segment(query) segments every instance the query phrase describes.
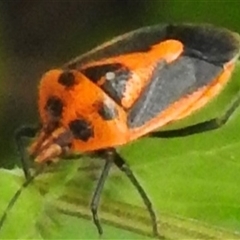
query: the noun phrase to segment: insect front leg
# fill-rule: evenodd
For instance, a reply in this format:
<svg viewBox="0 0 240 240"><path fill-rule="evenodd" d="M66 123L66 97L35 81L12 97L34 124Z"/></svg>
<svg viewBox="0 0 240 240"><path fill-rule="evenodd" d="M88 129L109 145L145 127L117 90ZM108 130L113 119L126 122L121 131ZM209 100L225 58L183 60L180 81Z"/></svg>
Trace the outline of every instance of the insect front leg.
<svg viewBox="0 0 240 240"><path fill-rule="evenodd" d="M30 170L29 172L29 167L27 161L25 157L25 150L24 152L25 147L23 142L23 138L31 138L35 137L37 132L39 129L39 127L25 126L23 126L16 130L15 137L16 144L18 152L20 155L20 159L24 174L26 179L29 180L31 177Z"/></svg>
<svg viewBox="0 0 240 240"><path fill-rule="evenodd" d="M153 232L154 236L159 236L157 224L157 219L156 214L154 210L151 202L149 198L141 185L138 181L134 174L123 158L117 153L115 149L110 149L109 152L115 164L119 169L125 173L128 178L137 190L143 201L149 213L151 219Z"/></svg>
<svg viewBox="0 0 240 240"><path fill-rule="evenodd" d="M106 180L110 169L112 164L112 161L109 161L107 158L106 161L100 177L98 181L97 185L92 198L91 205L90 203L93 219L94 223L98 229L99 235L102 235L103 232L101 224L98 217L98 210L101 194Z"/></svg>

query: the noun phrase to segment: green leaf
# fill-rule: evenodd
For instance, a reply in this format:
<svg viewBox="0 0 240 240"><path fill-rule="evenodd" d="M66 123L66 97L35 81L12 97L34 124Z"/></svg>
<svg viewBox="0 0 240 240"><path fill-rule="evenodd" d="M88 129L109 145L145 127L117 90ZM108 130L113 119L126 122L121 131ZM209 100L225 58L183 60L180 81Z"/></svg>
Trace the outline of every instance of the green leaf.
<svg viewBox="0 0 240 240"><path fill-rule="evenodd" d="M240 150L240 114L237 110L228 123L219 130L204 133L183 138L167 139L142 139L120 149L120 153L124 156L152 201L159 219L159 232L167 239L240 239L240 221L240 187L240 164L239 160ZM69 160L49 167L30 184L22 190L17 200L8 211L4 222L0 230L0 239L14 239L69 239L73 238L86 239L99 239L96 228L92 223L89 205L103 162L102 160L83 157L77 161ZM104 188L99 215L103 225L104 233L102 238L117 239L136 239L151 238L151 225L148 213L145 209L139 196L124 174L114 167ZM209 104L207 108L172 126L177 127L211 118L223 114L230 101L239 90L239 67L233 79L220 96ZM0 173L0 213L4 213L9 202L25 181L19 169L9 171L2 169Z"/></svg>

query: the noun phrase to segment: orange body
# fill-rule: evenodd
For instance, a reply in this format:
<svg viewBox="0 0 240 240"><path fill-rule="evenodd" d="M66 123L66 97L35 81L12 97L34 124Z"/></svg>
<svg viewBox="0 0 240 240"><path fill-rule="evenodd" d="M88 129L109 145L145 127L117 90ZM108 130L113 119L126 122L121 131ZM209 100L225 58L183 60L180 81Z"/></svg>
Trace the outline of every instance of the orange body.
<svg viewBox="0 0 240 240"><path fill-rule="evenodd" d="M218 64L206 56L209 52L201 52L190 45L189 49L186 48L187 42L175 37L156 40L145 49L141 51L136 50L137 46L132 47L129 51L115 54L111 47L126 40L126 44L134 44L134 38L136 31L100 47L79 59L70 63L65 68L52 70L46 73L41 80L39 90L39 110L43 128L29 150L34 157L36 162L53 161L64 153L75 152L88 152L122 145L141 137L169 123L185 117L203 106L223 88L230 76L239 52L237 40L232 45L233 50L229 54L228 59ZM196 69L198 61L200 66L204 71L205 65L209 72L203 80ZM220 32L229 42L236 39L236 35L231 35L230 32ZM166 94L166 103L156 102ZM196 32L204 38L207 33L201 33L201 29ZM161 80L161 72L169 80ZM193 27L186 24L185 28L193 31ZM193 71L195 78L191 78L189 71ZM185 84L180 92L181 81ZM179 90L175 97L173 90ZM171 83L171 78L176 78L172 84ZM153 96L159 93L159 98ZM161 109L157 104L162 104ZM191 59L194 59L191 66Z"/></svg>

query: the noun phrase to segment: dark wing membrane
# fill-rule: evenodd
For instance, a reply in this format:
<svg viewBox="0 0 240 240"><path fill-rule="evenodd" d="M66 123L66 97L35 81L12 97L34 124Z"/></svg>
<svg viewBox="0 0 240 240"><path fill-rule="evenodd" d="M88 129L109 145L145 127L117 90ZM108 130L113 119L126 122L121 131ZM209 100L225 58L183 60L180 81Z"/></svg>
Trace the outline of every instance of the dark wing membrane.
<svg viewBox="0 0 240 240"><path fill-rule="evenodd" d="M192 25L169 25L167 28L167 34L168 38L178 40L184 43L185 49L185 53L187 56L191 56L202 59L217 65L223 65L233 59L238 57L240 52L240 36L236 33L235 33L223 28L217 28L211 25Z"/></svg>
<svg viewBox="0 0 240 240"><path fill-rule="evenodd" d="M164 37L167 25L157 25L159 26L146 27L133 31L117 37L106 43L81 56L74 59L65 65L65 67L70 68L75 68L79 69L84 65L90 62L94 62L99 61L102 59L112 58L121 55L139 52L148 52L152 45L159 43Z"/></svg>
<svg viewBox="0 0 240 240"><path fill-rule="evenodd" d="M239 35L237 34L222 28L217 28L213 26L205 24L201 25L181 24L167 24L163 25L158 25L142 28L123 35L113 39L112 41L108 42L77 58L64 65L64 68L78 69L89 62L93 62L126 54L140 52L146 52L154 45L162 41L169 39L175 39L180 41L184 44L187 55L191 55L197 58L203 59L209 62L222 65L239 55L240 44Z"/></svg>
<svg viewBox="0 0 240 240"><path fill-rule="evenodd" d="M219 75L223 71L222 67L206 61L186 56L182 56L171 64L166 64L163 68L162 63L156 68L154 72L151 80L138 99L134 104L131 109L128 113L128 117L127 122L129 128L134 128L141 127L150 120L158 116L158 115L172 104L182 98L194 92L200 88L207 85Z"/></svg>
<svg viewBox="0 0 240 240"><path fill-rule="evenodd" d="M81 72L86 76L93 82L96 83L104 77L106 78L106 73L110 73L114 74L112 79L110 80L105 80L101 85L102 90L106 93L116 102L120 105L121 105L121 101L124 96L124 93L126 89L128 81L131 77L131 70L119 63L116 64L114 63L111 64L105 64L94 66L89 67L85 69L82 69Z"/></svg>

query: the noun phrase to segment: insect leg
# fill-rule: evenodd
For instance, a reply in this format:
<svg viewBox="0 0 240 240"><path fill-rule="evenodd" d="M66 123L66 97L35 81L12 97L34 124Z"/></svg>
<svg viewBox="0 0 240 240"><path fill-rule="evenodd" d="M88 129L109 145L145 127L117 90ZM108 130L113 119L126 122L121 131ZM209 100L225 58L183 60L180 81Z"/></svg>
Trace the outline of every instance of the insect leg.
<svg viewBox="0 0 240 240"><path fill-rule="evenodd" d="M15 134L15 139L18 152L20 156L20 160L22 165L24 174L26 179L29 180L30 178L30 173L29 168L27 162L25 158L24 149L25 147L23 143L23 138L27 137L28 138L33 138L36 134L39 128L38 127L24 126L23 126L18 129L17 130Z"/></svg>
<svg viewBox="0 0 240 240"><path fill-rule="evenodd" d="M95 191L92 198L91 205L91 209L94 223L96 226L100 235L104 232L103 231L98 217L98 209L101 193L102 191L107 177L111 166L112 165L112 161L108 161L108 159L106 159L106 161L100 177L97 184Z"/></svg>
<svg viewBox="0 0 240 240"><path fill-rule="evenodd" d="M11 200L9 202L6 208L3 213L3 214L0 218L0 231L2 227L7 218L9 211L11 210L15 203L18 199L23 190L29 186L34 180L42 171L42 168L40 168L31 176L29 176L29 177L15 193Z"/></svg>
<svg viewBox="0 0 240 240"><path fill-rule="evenodd" d="M124 172L131 182L135 187L140 195L150 215L150 216L152 223L153 233L155 236L159 236L157 226L157 218L154 210L153 209L152 204L149 198L144 190L140 184L130 168L126 163L124 159L117 153L115 149L111 149L110 151L112 151L112 157L114 162L119 169Z"/></svg>
<svg viewBox="0 0 240 240"><path fill-rule="evenodd" d="M224 125L226 124L226 123L238 107L240 104L240 92L236 97L231 103L226 110L222 116L218 117L202 122L192 125L179 129L156 132L153 132L147 135L149 137L170 138L178 137L182 137L200 133L213 130L220 128Z"/></svg>

